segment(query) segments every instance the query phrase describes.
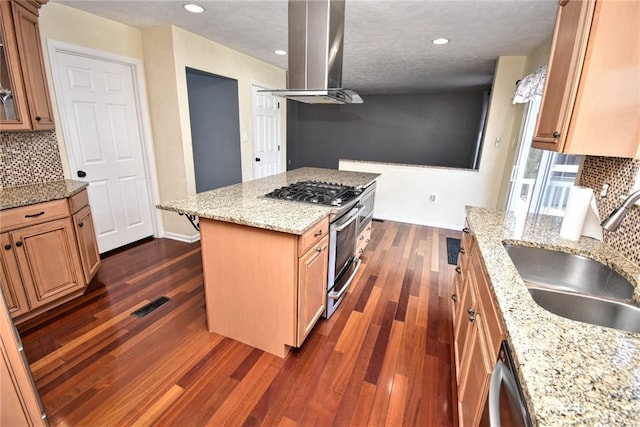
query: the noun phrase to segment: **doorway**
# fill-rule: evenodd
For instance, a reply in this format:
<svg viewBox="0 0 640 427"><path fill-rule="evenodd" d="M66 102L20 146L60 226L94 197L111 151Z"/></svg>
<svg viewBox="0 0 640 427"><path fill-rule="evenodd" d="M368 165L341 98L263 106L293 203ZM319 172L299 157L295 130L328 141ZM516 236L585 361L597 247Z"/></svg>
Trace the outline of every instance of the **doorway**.
<svg viewBox="0 0 640 427"><path fill-rule="evenodd" d="M260 90L271 89L257 84L252 84L252 116L254 164L253 171L253 179L261 178L282 172L281 159L281 148L280 144L281 132L280 107L280 99L269 94L259 92Z"/></svg>
<svg viewBox="0 0 640 427"><path fill-rule="evenodd" d="M238 84L237 80L216 75L186 67L187 85L196 186L198 193L242 182L238 91Z"/></svg>
<svg viewBox="0 0 640 427"><path fill-rule="evenodd" d="M566 206L570 187L574 185L577 177L582 159L581 155L570 155L532 148L531 145L541 101L539 96L535 96L527 103L519 149L512 171L511 182L507 204L507 210L516 212L516 214L527 213L543 214L563 217Z"/></svg>
<svg viewBox="0 0 640 427"><path fill-rule="evenodd" d="M58 109L72 178L89 183L88 192L100 253L112 250L155 234L151 184L149 176L154 177L150 143L148 114L144 108L144 82L141 61L60 42L49 40L49 53Z"/></svg>

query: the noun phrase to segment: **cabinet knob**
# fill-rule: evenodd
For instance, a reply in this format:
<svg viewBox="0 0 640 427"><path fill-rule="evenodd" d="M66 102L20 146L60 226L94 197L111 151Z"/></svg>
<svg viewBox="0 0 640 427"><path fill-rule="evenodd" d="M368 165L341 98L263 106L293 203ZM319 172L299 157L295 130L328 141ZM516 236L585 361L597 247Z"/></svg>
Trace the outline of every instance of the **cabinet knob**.
<svg viewBox="0 0 640 427"><path fill-rule="evenodd" d="M78 225L79 227L83 227L84 223L82 222L81 221Z"/></svg>
<svg viewBox="0 0 640 427"><path fill-rule="evenodd" d="M461 274L461 270L459 266L455 268L456 273Z"/></svg>
<svg viewBox="0 0 640 427"><path fill-rule="evenodd" d="M261 160L261 158L257 157L255 159L256 162L260 162Z"/></svg>
<svg viewBox="0 0 640 427"><path fill-rule="evenodd" d="M470 229L466 227L465 226L462 230L465 234L469 234L470 233Z"/></svg>
<svg viewBox="0 0 640 427"><path fill-rule="evenodd" d="M451 299L455 302L457 302L457 296L456 294L452 294L451 297Z"/></svg>
<svg viewBox="0 0 640 427"><path fill-rule="evenodd" d="M19 241L15 243L16 248L17 247L21 247L23 243L20 241Z"/></svg>
<svg viewBox="0 0 640 427"><path fill-rule="evenodd" d="M471 307L470 306L467 310L467 312L471 315L475 314L475 312L473 308Z"/></svg>
<svg viewBox="0 0 640 427"><path fill-rule="evenodd" d="M318 252L322 252L323 250L323 248L321 247L317 247L316 250Z"/></svg>
<svg viewBox="0 0 640 427"><path fill-rule="evenodd" d="M560 135L561 134L557 131L556 130L553 134L554 139L555 138L558 138Z"/></svg>
<svg viewBox="0 0 640 427"><path fill-rule="evenodd" d="M459 252L461 254L465 254L465 251L463 247L460 247Z"/></svg>
<svg viewBox="0 0 640 427"><path fill-rule="evenodd" d="M4 247L5 250L10 250L12 247L12 245L10 244L6 244Z"/></svg>
<svg viewBox="0 0 640 427"><path fill-rule="evenodd" d="M77 172L77 176L81 178L87 177L85 176L87 175L85 171L79 170Z"/></svg>
<svg viewBox="0 0 640 427"><path fill-rule="evenodd" d="M36 116L35 119L38 123L39 122L42 120L40 116Z"/></svg>
<svg viewBox="0 0 640 427"><path fill-rule="evenodd" d="M476 319L474 315L470 315L469 317L469 321L472 322L474 322Z"/></svg>

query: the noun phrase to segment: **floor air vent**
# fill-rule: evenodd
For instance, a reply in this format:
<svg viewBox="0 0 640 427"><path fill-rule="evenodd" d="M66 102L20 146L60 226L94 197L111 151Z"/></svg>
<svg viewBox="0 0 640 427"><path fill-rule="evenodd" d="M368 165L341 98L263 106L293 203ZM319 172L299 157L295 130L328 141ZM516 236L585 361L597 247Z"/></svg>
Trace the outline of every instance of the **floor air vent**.
<svg viewBox="0 0 640 427"><path fill-rule="evenodd" d="M144 317L158 308L170 301L170 297L162 296L135 311L131 313L131 315L140 318Z"/></svg>

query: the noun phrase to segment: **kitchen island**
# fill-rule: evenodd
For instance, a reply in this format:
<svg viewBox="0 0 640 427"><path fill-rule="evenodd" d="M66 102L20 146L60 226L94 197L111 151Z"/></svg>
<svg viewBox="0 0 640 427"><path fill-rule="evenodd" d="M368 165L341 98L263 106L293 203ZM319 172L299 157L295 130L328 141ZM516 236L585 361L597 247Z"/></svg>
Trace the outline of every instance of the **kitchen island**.
<svg viewBox="0 0 640 427"><path fill-rule="evenodd" d="M198 216L200 229L208 330L237 340L284 358L292 347L299 347L324 310L326 302L326 292L328 253L328 218L332 210L331 206L324 206L265 198L264 195L278 188L302 181L322 181L363 188L372 184L378 175L374 174L315 168L303 168L198 194L185 199L163 202L157 208Z"/></svg>
<svg viewBox="0 0 640 427"><path fill-rule="evenodd" d="M505 242L528 246L548 248L587 256L612 267L635 285L634 302L640 303L640 267L636 265L602 242L589 238L572 241L558 237L562 219L543 215L517 216L497 210L467 207L467 220L475 236L481 258L486 267L489 284L511 348L521 384L535 425L544 426L571 425L638 425L640 421L640 334L602 327L570 320L551 313L536 304L529 294L522 279L503 246Z"/></svg>

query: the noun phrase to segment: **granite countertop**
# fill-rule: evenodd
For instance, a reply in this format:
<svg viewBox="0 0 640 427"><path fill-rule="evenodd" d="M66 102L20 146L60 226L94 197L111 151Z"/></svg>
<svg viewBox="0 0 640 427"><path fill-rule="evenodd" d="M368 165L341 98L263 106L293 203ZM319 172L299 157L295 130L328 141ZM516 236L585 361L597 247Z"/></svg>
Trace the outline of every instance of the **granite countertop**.
<svg viewBox="0 0 640 427"><path fill-rule="evenodd" d="M87 187L88 183L80 181L68 180L59 180L49 182L18 186L6 187L0 187L0 210L2 210L24 206L70 197Z"/></svg>
<svg viewBox="0 0 640 427"><path fill-rule="evenodd" d="M200 193L184 199L165 201L158 204L157 208L194 215L198 217L223 221L300 235L331 212L331 207L304 203L263 198L264 195L278 188L302 181L310 180L335 183L362 188L368 186L379 176L378 174L354 172L317 168L302 168L218 189Z"/></svg>
<svg viewBox="0 0 640 427"><path fill-rule="evenodd" d="M602 242L584 237L577 241L566 240L559 237L561 218L542 215L517 216L503 211L471 207L467 207L467 220L476 237L479 250L487 269L491 285L518 371L519 378L535 424L541 426L574 425L598 426L625 425L640 425L640 334L622 331L570 320L551 313L536 304L530 296L520 276L503 246L503 241L564 251L588 256L612 267L636 285L634 297L637 303L640 290L640 267L636 265Z"/></svg>

